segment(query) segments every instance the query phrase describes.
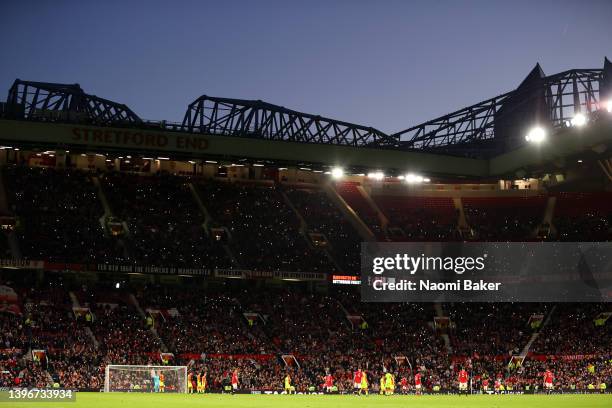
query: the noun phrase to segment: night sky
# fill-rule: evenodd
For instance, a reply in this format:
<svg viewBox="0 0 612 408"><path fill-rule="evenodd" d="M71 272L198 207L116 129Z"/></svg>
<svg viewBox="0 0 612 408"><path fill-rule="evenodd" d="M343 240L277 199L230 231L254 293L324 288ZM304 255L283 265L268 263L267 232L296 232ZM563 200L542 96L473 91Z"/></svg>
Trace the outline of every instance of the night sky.
<svg viewBox="0 0 612 408"><path fill-rule="evenodd" d="M142 118L181 121L187 104L200 95L262 100L297 110L354 122L392 133L515 88L538 61L547 75L572 68L602 68L605 54L612 59L612 1L343 1L192 1L18 1L0 0L1 51L0 56L0 100L4 100L14 79L81 84L86 92L127 104Z"/></svg>

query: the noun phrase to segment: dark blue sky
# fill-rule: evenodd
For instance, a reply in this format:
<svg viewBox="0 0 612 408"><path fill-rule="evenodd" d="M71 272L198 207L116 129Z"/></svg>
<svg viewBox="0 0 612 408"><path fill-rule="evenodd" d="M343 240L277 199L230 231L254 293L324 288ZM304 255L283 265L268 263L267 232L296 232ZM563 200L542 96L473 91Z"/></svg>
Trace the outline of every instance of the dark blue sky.
<svg viewBox="0 0 612 408"><path fill-rule="evenodd" d="M79 83L87 92L125 103L144 119L181 120L188 103L201 94L248 99L260 99L294 109L373 126L390 133L513 89L538 61L547 74L573 68L601 68L604 55L612 56L612 1L431 1L210 1L18 1L0 0L0 19L2 50L0 61L0 101L15 78L40 81Z"/></svg>

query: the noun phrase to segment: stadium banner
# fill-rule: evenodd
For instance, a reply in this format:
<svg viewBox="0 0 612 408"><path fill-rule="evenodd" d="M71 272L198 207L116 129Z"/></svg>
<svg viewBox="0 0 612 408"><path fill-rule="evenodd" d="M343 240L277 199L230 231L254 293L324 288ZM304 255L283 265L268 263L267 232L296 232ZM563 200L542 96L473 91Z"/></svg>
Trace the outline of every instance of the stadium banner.
<svg viewBox="0 0 612 408"><path fill-rule="evenodd" d="M44 262L44 270L69 271L96 272L114 272L131 273L154 274L179 275L206 276L211 275L211 270L200 268L187 268L162 266L140 265L105 264L82 264L66 263Z"/></svg>
<svg viewBox="0 0 612 408"><path fill-rule="evenodd" d="M258 271L238 269L215 269L214 274L215 277L237 279L279 279L286 280L309 281L325 281L328 279L326 274L314 272L299 272L277 271Z"/></svg>
<svg viewBox="0 0 612 408"><path fill-rule="evenodd" d="M22 349L18 348L0 348L0 354L5 355L20 355L23 351Z"/></svg>
<svg viewBox="0 0 612 408"><path fill-rule="evenodd" d="M401 243L362 243L361 262L361 299L367 302L612 302L612 242L436 242Z"/></svg>
<svg viewBox="0 0 612 408"><path fill-rule="evenodd" d="M178 357L182 359L204 360L207 359L234 360L245 360L268 361L276 358L276 356L272 354L231 354L209 353L204 354L190 353L181 353Z"/></svg>
<svg viewBox="0 0 612 408"><path fill-rule="evenodd" d="M160 266L138 265L125 265L103 264L96 264L94 270L98 272L123 272L134 273L157 274L171 274L188 275L207 276L211 274L211 270L200 268L188 268L176 267Z"/></svg>
<svg viewBox="0 0 612 408"><path fill-rule="evenodd" d="M44 261L32 260L5 259L0 259L0 268L17 269L43 269L44 265Z"/></svg>
<svg viewBox="0 0 612 408"><path fill-rule="evenodd" d="M251 279L266 278L273 278L273 273L269 271L259 271L254 274L252 274L250 270L236 269L219 269L214 270L214 276L219 278L242 279L253 278Z"/></svg>
<svg viewBox="0 0 612 408"><path fill-rule="evenodd" d="M596 359L600 357L598 354L589 354L567 355L558 355L538 354L529 352L527 357L532 360L542 361L555 360L572 361L587 360Z"/></svg>
<svg viewBox="0 0 612 408"><path fill-rule="evenodd" d="M311 272L294 272L274 271L274 278L279 279L287 280L308 281L327 281L327 274L323 273Z"/></svg>

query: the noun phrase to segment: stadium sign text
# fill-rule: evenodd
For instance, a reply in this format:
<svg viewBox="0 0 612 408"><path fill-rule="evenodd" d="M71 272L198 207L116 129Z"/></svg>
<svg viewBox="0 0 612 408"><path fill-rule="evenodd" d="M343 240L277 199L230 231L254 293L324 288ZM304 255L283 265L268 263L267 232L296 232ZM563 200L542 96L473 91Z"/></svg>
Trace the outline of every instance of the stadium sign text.
<svg viewBox="0 0 612 408"><path fill-rule="evenodd" d="M472 176L486 176L489 168L486 160L448 156L444 156L442 160L439 155L426 152L410 151L399 151L372 148L270 140L248 137L239 137L228 135L190 133L158 128L153 125L143 124L138 127L105 127L90 125L37 121L0 119L0 140L4 146L29 147L56 149L97 149L103 153L107 149L117 151L137 151L140 155L146 152L163 154L172 157L172 153L193 157L206 156L217 156L319 163L332 163L341 156L346 165L378 168L383 162L388 169L405 168L405 164L409 162L420 168L423 173L439 173Z"/></svg>
<svg viewBox="0 0 612 408"><path fill-rule="evenodd" d="M90 144L95 144L128 148L166 149L192 151L204 151L208 149L209 143L207 139L196 135L187 135L179 134L174 137L170 138L164 133L156 132L149 132L137 130L133 131L130 130L76 127L72 129L72 142Z"/></svg>

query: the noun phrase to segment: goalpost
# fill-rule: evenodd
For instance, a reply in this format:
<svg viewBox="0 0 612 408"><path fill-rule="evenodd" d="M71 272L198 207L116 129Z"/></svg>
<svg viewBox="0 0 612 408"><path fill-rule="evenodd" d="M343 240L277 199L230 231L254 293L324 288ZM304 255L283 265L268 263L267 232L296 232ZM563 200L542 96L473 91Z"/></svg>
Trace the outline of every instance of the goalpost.
<svg viewBox="0 0 612 408"><path fill-rule="evenodd" d="M141 365L107 365L105 371L104 392L160 392L173 393L187 393L187 366L163 366ZM159 376L163 374L163 388L158 390L154 389L154 376Z"/></svg>

